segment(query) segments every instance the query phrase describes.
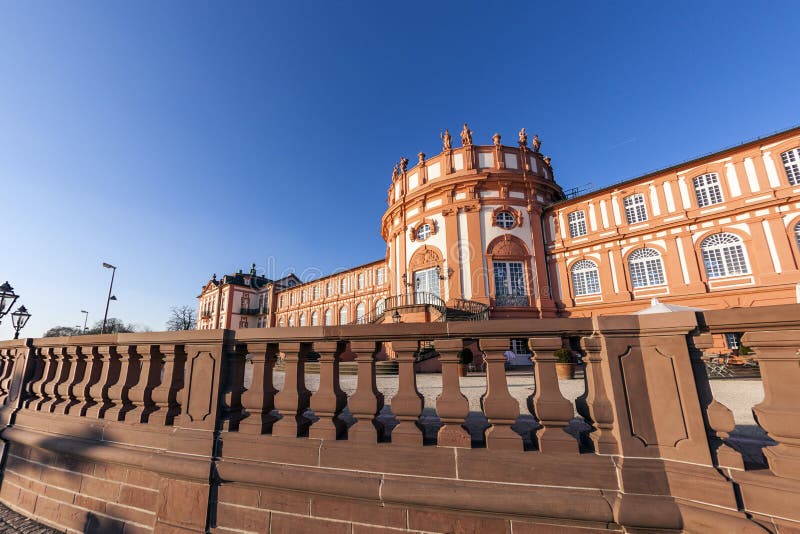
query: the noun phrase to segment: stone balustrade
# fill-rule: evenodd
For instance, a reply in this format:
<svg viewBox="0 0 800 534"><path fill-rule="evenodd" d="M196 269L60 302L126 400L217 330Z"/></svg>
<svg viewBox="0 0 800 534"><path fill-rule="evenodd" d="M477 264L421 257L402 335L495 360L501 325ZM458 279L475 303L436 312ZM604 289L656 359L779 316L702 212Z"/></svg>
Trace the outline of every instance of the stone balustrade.
<svg viewBox="0 0 800 534"><path fill-rule="evenodd" d="M414 531L530 532L557 525L560 532L614 530L776 532L800 527L800 358L800 305L691 313L586 318L167 332L0 341L0 416L3 459L0 502L56 528L78 532L319 532ZM766 469L745 463L730 433L735 429L730 410L713 398L700 356L712 333L745 332L744 343L754 349L761 366L765 397L754 409L758 423L776 444L765 448ZM573 405L559 389L554 352L577 337L585 353L585 393ZM534 372L526 411L510 393L504 354L512 339L528 338ZM485 355L486 377L479 413L471 413L459 371L459 352L465 347ZM442 364L440 395L428 406L418 387L413 357L422 343L434 345ZM386 396L376 377L376 360L389 344L399 364L395 392ZM339 363L343 356L358 362L357 386L349 397L340 384ZM318 381L310 381L304 364L309 354L319 355ZM425 432L435 409L438 431ZM533 427L520 424L525 417L536 421ZM586 424L575 424L575 410ZM274 369L282 357L284 372Z"/></svg>

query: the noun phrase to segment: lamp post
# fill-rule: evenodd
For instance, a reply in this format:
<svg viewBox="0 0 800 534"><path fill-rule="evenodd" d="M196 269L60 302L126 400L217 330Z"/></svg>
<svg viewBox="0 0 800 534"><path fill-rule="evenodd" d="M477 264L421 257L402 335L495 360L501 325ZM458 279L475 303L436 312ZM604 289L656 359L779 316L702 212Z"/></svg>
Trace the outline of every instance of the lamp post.
<svg viewBox="0 0 800 534"><path fill-rule="evenodd" d="M9 312L13 305L19 297L19 296L14 293L13 287L9 285L8 281L0 285L0 321Z"/></svg>
<svg viewBox="0 0 800 534"><path fill-rule="evenodd" d="M109 305L111 300L117 300L111 293L113 287L113 283L116 269L116 267L103 261L102 266L106 268L112 269L112 275L110 283L106 307L102 326L101 330L101 334L105 333L105 329L107 320Z"/></svg>
<svg viewBox="0 0 800 534"><path fill-rule="evenodd" d="M84 326L83 327L82 333L85 334L87 330L88 315L88 311L84 310L81 310L81 313L85 314Z"/></svg>
<svg viewBox="0 0 800 534"><path fill-rule="evenodd" d="M15 334L14 339L19 339L19 332L27 323L31 315L23 305L19 307L16 311L11 314L12 318L12 324L15 330Z"/></svg>

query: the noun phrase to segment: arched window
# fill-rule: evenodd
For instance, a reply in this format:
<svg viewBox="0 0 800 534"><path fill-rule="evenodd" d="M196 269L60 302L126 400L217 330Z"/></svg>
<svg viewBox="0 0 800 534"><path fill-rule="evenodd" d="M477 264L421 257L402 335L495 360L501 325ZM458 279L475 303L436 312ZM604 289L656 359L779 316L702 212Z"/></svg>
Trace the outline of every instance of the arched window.
<svg viewBox="0 0 800 534"><path fill-rule="evenodd" d="M634 288L638 288L665 284L665 279L662 261L659 252L650 248L640 248L631 253L628 259L631 281Z"/></svg>
<svg viewBox="0 0 800 534"><path fill-rule="evenodd" d="M587 230L584 211L575 211L568 214L569 232L572 238L579 237L587 234Z"/></svg>
<svg viewBox="0 0 800 534"><path fill-rule="evenodd" d="M324 325L327 326L331 325L333 323L332 316L332 311L330 308L325 311L324 316Z"/></svg>
<svg viewBox="0 0 800 534"><path fill-rule="evenodd" d="M340 310L339 315L339 325L343 325L347 324L348 320L347 306L343 306Z"/></svg>
<svg viewBox="0 0 800 534"><path fill-rule="evenodd" d="M376 315L378 315L382 314L385 310L385 299L379 299L376 303L375 305ZM800 231L800 222L798 225L798 231Z"/></svg>
<svg viewBox="0 0 800 534"><path fill-rule="evenodd" d="M284 317L279 320L278 326L280 327L284 327L285 325Z"/></svg>
<svg viewBox="0 0 800 534"><path fill-rule="evenodd" d="M314 311L311 316L311 326L318 326L319 324L319 313L316 311Z"/></svg>
<svg viewBox="0 0 800 534"><path fill-rule="evenodd" d="M781 154L781 157L789 184L795 186L800 184L800 148L795 148Z"/></svg>
<svg viewBox="0 0 800 534"><path fill-rule="evenodd" d="M798 247L799 250L800 248L800 222L798 222L795 226L794 230L796 243Z"/></svg>
<svg viewBox="0 0 800 534"><path fill-rule="evenodd" d="M632 224L645 221L647 220L647 213L645 203L644 195L640 194L635 194L624 198L623 202L626 216L627 223Z"/></svg>
<svg viewBox="0 0 800 534"><path fill-rule="evenodd" d="M574 293L577 296L596 294L600 293L599 275L597 265L593 262L589 260L579 260L572 266L571 271Z"/></svg>
<svg viewBox="0 0 800 534"><path fill-rule="evenodd" d="M304 327L302 326L306 326L306 315L305 313L301 313L299 317L299 326Z"/></svg>
<svg viewBox="0 0 800 534"><path fill-rule="evenodd" d="M718 233L705 238L701 243L702 254L706 272L709 279L750 273L741 240L738 236L730 233Z"/></svg>
<svg viewBox="0 0 800 534"><path fill-rule="evenodd" d="M362 302L357 305L356 310L356 322L360 324L365 320L365 306L363 302Z"/></svg>
<svg viewBox="0 0 800 534"><path fill-rule="evenodd" d="M723 202L723 198L717 173L709 173L697 177L693 180L698 206L702 208L708 206Z"/></svg>
<svg viewBox="0 0 800 534"><path fill-rule="evenodd" d="M295 318L294 316L290 316L289 318L288 325L290 327L294 327L295 325Z"/></svg>

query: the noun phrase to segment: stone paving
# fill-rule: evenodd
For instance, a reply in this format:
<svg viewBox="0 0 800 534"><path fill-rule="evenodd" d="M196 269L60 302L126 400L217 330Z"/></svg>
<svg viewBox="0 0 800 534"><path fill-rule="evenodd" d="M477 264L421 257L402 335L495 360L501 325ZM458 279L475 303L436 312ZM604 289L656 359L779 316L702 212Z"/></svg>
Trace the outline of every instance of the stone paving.
<svg viewBox="0 0 800 534"><path fill-rule="evenodd" d="M59 531L52 529L23 516L0 503L0 533L43 534L57 534Z"/></svg>

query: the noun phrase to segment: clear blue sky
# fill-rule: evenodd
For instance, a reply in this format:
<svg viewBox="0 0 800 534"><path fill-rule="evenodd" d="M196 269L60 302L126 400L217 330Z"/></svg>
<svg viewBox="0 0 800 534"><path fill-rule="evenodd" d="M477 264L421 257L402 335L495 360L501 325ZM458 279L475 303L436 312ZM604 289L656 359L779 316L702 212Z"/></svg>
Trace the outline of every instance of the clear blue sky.
<svg viewBox="0 0 800 534"><path fill-rule="evenodd" d="M383 257L385 246L378 232L392 166L399 157L438 152L440 129L455 131L466 120L482 144L497 130L512 145L519 127L540 135L561 186L606 185L800 123L800 71L797 67L800 14L796 2L471 3L407 2L49 2L3 2L0 12L0 189L3 223L0 278L10 281L34 315L25 334L38 336L53 325L81 324L81 309L90 310L90 322L102 318L109 275L100 262L118 265L111 316L162 330L170 305L191 304L208 276L274 262L273 271L316 269L325 273ZM0 339L11 336L9 316L0 327Z"/></svg>

